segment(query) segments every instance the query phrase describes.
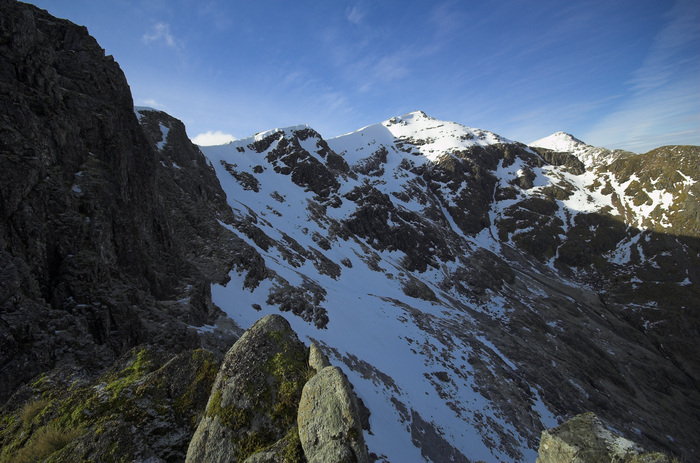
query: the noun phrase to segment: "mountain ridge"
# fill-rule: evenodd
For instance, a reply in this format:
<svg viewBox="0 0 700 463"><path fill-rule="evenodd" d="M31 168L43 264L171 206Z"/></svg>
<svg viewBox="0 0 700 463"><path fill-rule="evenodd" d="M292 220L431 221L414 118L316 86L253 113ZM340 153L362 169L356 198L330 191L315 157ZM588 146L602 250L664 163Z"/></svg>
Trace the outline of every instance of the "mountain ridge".
<svg viewBox="0 0 700 463"><path fill-rule="evenodd" d="M589 237L582 233L583 227L601 229L602 237L613 232L611 243L602 242L592 247L594 253L610 253L627 234L627 225L617 225L596 208L584 207L593 193L605 185L588 189L595 182L593 177L572 183L573 179L585 179L585 172L573 172L566 162L556 165L551 164L534 151L521 144L500 143L498 152L492 146L467 146L432 154L434 161L423 155L422 150L430 150L438 141L427 142L421 137L394 137L383 124L376 124L325 143L317 133L310 137L307 131L296 141L296 131L279 131L263 144L227 153L225 147L202 147L203 151L213 163L228 195L247 205L244 215L256 210L255 219L264 233L281 238L274 253L263 252L267 265L285 278L287 286L294 287L294 281L301 283L299 295L310 280L315 281L325 289L323 306L329 320L322 331L309 330L307 326L292 321L296 330L317 341L330 357L343 362L351 371L352 381L364 395L363 400L384 414L398 414L398 419L414 427L409 442L424 449L438 444L423 442L417 436L426 434L440 436L442 448L452 448L455 456L461 454L450 432L466 425L447 425L446 415L453 413L464 421L464 413L457 408L442 414L442 419L425 420L419 407L411 409L404 401L417 394L402 392L398 397L387 391L422 390L422 386L410 388L406 379L401 387L393 380L392 368L364 350L364 359L352 351L356 348L333 328L339 316L343 327L358 326L357 322L344 316L343 312L355 313L361 318L397 309L410 317L396 325L387 325L382 332L401 333L403 323L421 332L434 334L436 326L470 346L480 345L481 354L497 364L524 369L522 361L514 364L513 357L527 350L525 344L514 350L501 336L485 325L507 319L506 314L516 320L528 311L523 307L515 311L504 308L516 304L503 288L538 305L538 312L544 309L533 297L532 291L551 292L556 278L563 294L578 294L573 300L559 299L551 321L563 316L558 311L585 310L599 318L602 309L608 317L617 318L610 310L613 297L601 283L609 277L594 268L587 257ZM266 162L292 155L296 160L293 168L284 171L275 165L274 173L288 175L302 166L301 158L314 159L314 165L322 164L327 154L326 146L341 154L349 166L336 176L335 186L321 194L308 188L306 183L274 176L274 188L266 184ZM354 297L377 308L360 316L357 307L342 302L352 296L343 296L342 281L355 281L351 274L364 265L369 268L376 282L372 284L357 279L357 289L362 288ZM434 310L435 306L470 314L460 316L462 325L473 316L475 325L492 333L490 342L473 336ZM257 290L242 294L233 288L236 302L258 307L264 313L277 307L277 299L257 295ZM231 306L226 288L214 287L214 301L243 326L251 322L248 315ZM456 379L450 379L451 392L447 392L439 381L428 381L429 387L447 400L464 387L470 388L470 379L457 373ZM469 413L491 417L491 430L501 429L500 439L507 440L513 431L484 409L472 409ZM502 443L503 447L491 447L482 457L488 459L488 452L505 452L500 458L521 459L525 455ZM389 440L402 439L400 430L395 428L391 437L369 436L369 446L386 446ZM406 358L412 347L406 346L405 350L394 350L394 355L421 372L420 360ZM243 172L253 175L259 180L256 192L235 179ZM336 264L330 274L317 273L325 266L318 260L319 252ZM425 342L459 351L458 344L442 338L440 343L427 336ZM586 344L604 365L610 356L591 344ZM436 372L428 370L414 377L409 383L420 383ZM558 401L553 395L548 396L545 388L538 390L538 401ZM690 358L680 361L689 366L697 361L687 345L682 349ZM631 243L624 245L634 247L640 233L649 233L630 229ZM368 386L368 378L384 378L382 387ZM216 165L235 164L236 174L227 173ZM637 360L632 362L638 370L632 376L649 374ZM437 361L434 356L425 353L416 355L430 364ZM606 333L617 343L623 340L607 326ZM594 368L583 377L618 373L598 371ZM409 453L397 453L392 458L411 459L417 456ZM592 276L603 279L584 282L588 265ZM574 338L568 338L571 355L582 346L574 347ZM629 383L624 380L614 387L630 391ZM647 354L638 354L649 364L658 364ZM686 304L697 299L697 293L690 290ZM279 304L279 310L294 310L294 305ZM639 350L624 340L626 352ZM526 316L522 321L527 326L536 320ZM625 188L612 197L626 198ZM628 425L618 420L614 427L621 429ZM559 401L558 414L568 407ZM444 122L430 119L431 124L445 126ZM401 122L400 118L386 120L385 124ZM306 226L294 225L297 220L308 221ZM677 248L673 255L683 256L682 248ZM689 282L696 279L695 272L688 274ZM686 280L679 276L674 284L679 285ZM476 443L472 442L470 449L476 456ZM527 363L540 364L530 355ZM576 384L570 392L576 397L578 388ZM629 288L635 288L634 278L630 278ZM540 418L546 415L545 409L540 408ZM613 172L608 174L612 183L615 177ZM579 293L573 288L583 283ZM343 243L351 244L358 239L348 250ZM601 415L609 419L609 410ZM561 322L550 321L557 328ZM581 209L567 208L566 203ZM386 403L397 404L386 409ZM528 267L539 269L534 274ZM630 409L628 404L618 410ZM524 287L519 281L529 281ZM622 330L628 337L632 332ZM370 258L355 259L362 255ZM376 344L366 339L368 345Z"/></svg>

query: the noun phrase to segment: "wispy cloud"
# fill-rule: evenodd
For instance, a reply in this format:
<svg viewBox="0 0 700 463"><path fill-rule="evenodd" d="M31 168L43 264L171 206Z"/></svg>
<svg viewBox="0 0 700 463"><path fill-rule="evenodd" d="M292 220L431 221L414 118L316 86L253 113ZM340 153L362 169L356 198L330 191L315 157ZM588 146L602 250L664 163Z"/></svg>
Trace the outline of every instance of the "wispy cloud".
<svg viewBox="0 0 700 463"><path fill-rule="evenodd" d="M346 9L345 15L347 20L351 23L357 25L361 25L364 17L365 13L358 5L354 5L350 8Z"/></svg>
<svg viewBox="0 0 700 463"><path fill-rule="evenodd" d="M229 29L235 25L234 16L228 11L232 4L227 2L223 3L213 1L199 3L197 12L198 16L206 21L219 31L224 31Z"/></svg>
<svg viewBox="0 0 700 463"><path fill-rule="evenodd" d="M700 10L694 0L679 0L665 17L666 22L657 35L642 64L634 73L630 82L630 96L612 113L595 126L587 136L591 141L610 148L619 147L641 152L663 144L700 144L700 66L695 55L700 38L700 32L697 27L700 22Z"/></svg>
<svg viewBox="0 0 700 463"><path fill-rule="evenodd" d="M588 143L609 148L623 148L638 152L644 152L661 145L670 144L700 144L700 116L699 112L700 94L696 80L687 80L667 85L660 90L645 92L628 100L624 105L601 121L585 138Z"/></svg>
<svg viewBox="0 0 700 463"><path fill-rule="evenodd" d="M142 41L147 44L154 42L161 42L172 48L178 48L177 42L173 36L170 31L170 27L167 23L158 22L145 34L142 37Z"/></svg>
<svg viewBox="0 0 700 463"><path fill-rule="evenodd" d="M136 105L139 106L144 106L162 110L166 107L165 106L154 99L150 98L146 98L148 99L140 99L136 100Z"/></svg>
<svg viewBox="0 0 700 463"><path fill-rule="evenodd" d="M207 131L207 132L199 134L190 140L196 144L202 146L208 146L221 145L236 140L231 134L224 133L221 131Z"/></svg>
<svg viewBox="0 0 700 463"><path fill-rule="evenodd" d="M460 6L453 1L438 4L431 12L428 18L429 23L435 28L435 36L441 38L448 38L454 35L462 27L468 22L467 16L457 7Z"/></svg>
<svg viewBox="0 0 700 463"><path fill-rule="evenodd" d="M671 80L682 65L682 61L686 58L682 53L686 47L698 42L698 25L700 21L700 10L694 0L679 0L666 15L667 22L662 30L657 35L647 55L641 68L636 71L630 83L635 91L640 92L648 91L662 86ZM691 58L697 61L697 55Z"/></svg>

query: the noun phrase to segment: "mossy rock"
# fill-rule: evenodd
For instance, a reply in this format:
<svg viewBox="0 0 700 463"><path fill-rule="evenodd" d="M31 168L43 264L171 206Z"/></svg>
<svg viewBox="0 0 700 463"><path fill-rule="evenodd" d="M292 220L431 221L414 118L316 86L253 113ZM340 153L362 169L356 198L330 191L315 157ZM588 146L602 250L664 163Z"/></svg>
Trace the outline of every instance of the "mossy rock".
<svg viewBox="0 0 700 463"><path fill-rule="evenodd" d="M232 456L237 461L241 462L254 454L264 451L283 438L296 424L296 415L302 388L314 370L308 366L308 349L297 337L284 317L277 315L269 315L256 322L227 353L216 379L206 411L190 444L186 461L218 461Z"/></svg>
<svg viewBox="0 0 700 463"><path fill-rule="evenodd" d="M538 454L537 463L594 463L603 462L638 463L673 463L677 460L661 453L655 452L647 452L637 444L609 430L594 413L585 413L576 416L557 427L542 432Z"/></svg>
<svg viewBox="0 0 700 463"><path fill-rule="evenodd" d="M180 460L184 458L189 438L194 432L197 421L204 408L218 368L212 354L204 350L186 351L171 358L165 353L143 345L132 350L116 362L114 366L97 378L89 379L80 370L60 369L40 377L27 387L30 399L21 407L16 407L14 411L4 409L0 419L3 426L0 432L0 461L23 461L48 457L55 462L92 461L125 461L144 460L151 457L167 460Z"/></svg>

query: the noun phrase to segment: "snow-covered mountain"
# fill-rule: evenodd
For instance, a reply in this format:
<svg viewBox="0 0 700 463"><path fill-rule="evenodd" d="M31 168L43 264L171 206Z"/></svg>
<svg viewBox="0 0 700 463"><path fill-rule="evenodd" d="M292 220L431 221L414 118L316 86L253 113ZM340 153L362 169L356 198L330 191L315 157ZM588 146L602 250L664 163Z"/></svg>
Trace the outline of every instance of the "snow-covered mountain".
<svg viewBox="0 0 700 463"><path fill-rule="evenodd" d="M539 147L561 152L568 152L572 153L589 146L572 135L565 132L557 132L549 136L535 141L528 145L534 147Z"/></svg>
<svg viewBox="0 0 700 463"><path fill-rule="evenodd" d="M589 145L569 134L565 132L557 132L549 136L532 142L528 146L535 148L541 148L557 152L569 153L575 156L588 168L609 163L621 157L629 156L636 154L622 150L609 150L605 148L596 147Z"/></svg>
<svg viewBox="0 0 700 463"><path fill-rule="evenodd" d="M327 141L307 125L277 129L219 146L201 147L217 174L236 219L222 223L261 255L265 265L237 266L227 284L212 286L213 301L244 329L266 313L289 312L294 330L319 344L334 362L343 364L357 392L372 413L366 437L370 450L388 461L534 461L540 431L574 414L591 410L630 437L658 447L692 449L698 413L698 356L687 339L697 339L698 225L696 199L698 188L697 147L664 148L644 155L612 156L562 133L547 138L535 149L488 132L413 112ZM668 160L679 160L675 168L668 168Z"/></svg>
<svg viewBox="0 0 700 463"><path fill-rule="evenodd" d="M263 459L270 448L302 461L307 454L294 427L301 398L294 394L313 381L305 350L311 339L348 374L365 408L342 386L377 461L534 461L541 431L582 412L592 412L632 441L698 461L700 341L700 167L698 146L662 147L644 154L620 153L591 160L576 151L527 146L490 133L412 112L328 141L307 125L277 129L202 151L189 141L183 123L161 111L134 107L127 80L118 65L83 28L22 2L0 2L0 54L0 397L0 461L183 461L198 423L211 420L236 427L236 460ZM218 363L240 334L263 315L281 312L306 343L289 342L294 337L279 319L239 346L242 361ZM239 378L240 403L213 384L235 382ZM343 429L345 440L359 441L355 425ZM299 353L280 360L278 348Z"/></svg>

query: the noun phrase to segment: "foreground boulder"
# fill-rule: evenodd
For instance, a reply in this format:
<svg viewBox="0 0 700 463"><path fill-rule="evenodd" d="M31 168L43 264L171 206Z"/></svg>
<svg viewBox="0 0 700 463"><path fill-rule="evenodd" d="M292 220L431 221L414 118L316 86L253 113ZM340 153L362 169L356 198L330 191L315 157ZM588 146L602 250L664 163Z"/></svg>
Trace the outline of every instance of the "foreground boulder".
<svg viewBox="0 0 700 463"><path fill-rule="evenodd" d="M340 368L333 366L327 366L307 382L303 389L298 415L299 439L309 463L320 463L334 461L365 463L369 461L365 444L356 400L350 383Z"/></svg>
<svg viewBox="0 0 700 463"><path fill-rule="evenodd" d="M187 454L187 462L244 462L248 463L335 462L369 462L363 434L358 401L347 378L339 368L332 366L318 346L313 343L309 350L298 338L285 318L279 315L268 315L256 322L234 345L226 355L214 384L205 413L191 441Z"/></svg>
<svg viewBox="0 0 700 463"><path fill-rule="evenodd" d="M203 349L188 351L175 355L157 347L145 345L131 350L101 375L91 377L77 367L56 369L18 390L0 410L0 462L144 461L152 463L205 462L287 463L323 461L367 462L367 457L357 400L348 381L339 368L331 366L323 352L314 344L310 350L301 342L284 317L270 314L255 323L230 349L219 368L213 354ZM302 447L299 435L309 436Z"/></svg>
<svg viewBox="0 0 700 463"><path fill-rule="evenodd" d="M299 453L296 426L297 409L302 389L311 369L307 367L308 349L297 337L287 321L280 315L270 315L259 320L238 340L226 355L214 384L205 414L192 438L187 455L187 462L242 462L256 453L267 450L280 440L285 439L280 452Z"/></svg>
<svg viewBox="0 0 700 463"><path fill-rule="evenodd" d="M647 453L635 443L620 436L607 429L594 413L586 413L577 416L555 428L543 431L538 454L537 463L596 463L600 462L657 463L670 463L674 461L662 453Z"/></svg>

